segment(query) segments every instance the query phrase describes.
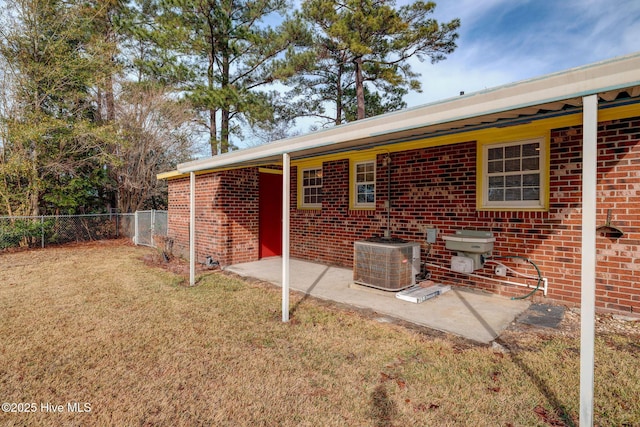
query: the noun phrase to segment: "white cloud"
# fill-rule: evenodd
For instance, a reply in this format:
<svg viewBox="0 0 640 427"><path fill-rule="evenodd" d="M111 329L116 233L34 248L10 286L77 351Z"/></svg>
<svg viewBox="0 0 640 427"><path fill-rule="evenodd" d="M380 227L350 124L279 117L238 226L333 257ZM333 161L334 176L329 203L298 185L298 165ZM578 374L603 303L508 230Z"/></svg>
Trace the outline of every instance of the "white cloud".
<svg viewBox="0 0 640 427"><path fill-rule="evenodd" d="M640 50L640 1L636 0L436 0L434 18L441 22L448 22L456 17L461 19L457 49L445 60L435 64L411 60L412 68L421 74L423 93L411 93L404 98L409 107L459 96L460 91L471 93L611 58ZM300 120L300 129L308 128L308 120ZM398 7L413 0L397 0Z"/></svg>
<svg viewBox="0 0 640 427"><path fill-rule="evenodd" d="M436 64L413 62L412 67L422 75L423 94L409 94L405 100L412 106L456 96L462 91L468 93L591 63L640 50L640 1L630 0L613 2L609 0L536 0L527 2L507 0L439 0L437 4L435 18L441 21L448 21L456 17L461 19L460 37L457 50L444 61Z"/></svg>

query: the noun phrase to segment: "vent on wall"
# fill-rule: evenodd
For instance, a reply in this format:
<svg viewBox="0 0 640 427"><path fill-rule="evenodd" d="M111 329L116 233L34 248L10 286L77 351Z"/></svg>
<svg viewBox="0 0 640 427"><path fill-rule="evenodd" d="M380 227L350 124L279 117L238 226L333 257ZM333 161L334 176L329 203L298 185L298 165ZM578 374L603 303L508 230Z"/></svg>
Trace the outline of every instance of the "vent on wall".
<svg viewBox="0 0 640 427"><path fill-rule="evenodd" d="M355 241L354 246L354 282L360 284L385 290L394 291L402 290L415 284L415 277L420 271L420 244L415 242L375 241Z"/></svg>

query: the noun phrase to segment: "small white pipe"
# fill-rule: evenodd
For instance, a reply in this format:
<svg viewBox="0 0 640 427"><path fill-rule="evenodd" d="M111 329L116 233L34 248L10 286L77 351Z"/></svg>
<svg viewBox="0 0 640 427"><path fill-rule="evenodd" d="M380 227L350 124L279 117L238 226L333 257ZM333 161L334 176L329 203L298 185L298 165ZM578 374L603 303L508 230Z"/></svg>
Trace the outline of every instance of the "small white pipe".
<svg viewBox="0 0 640 427"><path fill-rule="evenodd" d="M448 267L443 266L436 264L428 263L423 264L429 267L433 267L453 272L460 274L485 280L489 280L505 284L523 287L530 288L536 287L535 286L528 284L519 283L501 279L497 279L490 277L472 273L467 273L455 271ZM542 279L543 285L539 288L543 291L543 295L547 296L548 281L546 277Z"/></svg>

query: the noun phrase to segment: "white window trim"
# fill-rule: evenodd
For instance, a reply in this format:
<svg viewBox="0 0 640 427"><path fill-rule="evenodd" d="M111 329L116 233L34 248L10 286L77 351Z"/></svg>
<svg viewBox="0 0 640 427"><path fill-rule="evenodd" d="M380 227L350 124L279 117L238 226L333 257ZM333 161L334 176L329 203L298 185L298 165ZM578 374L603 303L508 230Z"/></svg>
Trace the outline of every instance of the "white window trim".
<svg viewBox="0 0 640 427"><path fill-rule="evenodd" d="M375 209L376 203L376 163L375 159L368 159L370 160L365 160L353 162L352 172L353 180L352 194L353 194L353 208ZM374 198L373 202L365 203L358 203L358 194L357 189L359 184L364 184L370 183L374 185L374 192L373 196ZM374 177L373 181L357 182L357 170L358 166L363 164L372 164Z"/></svg>
<svg viewBox="0 0 640 427"><path fill-rule="evenodd" d="M323 168L321 164L320 166L309 167L301 169L299 178L300 180L300 184L301 190L300 194L301 196L301 200L300 207L304 208L313 209L322 209L322 203L305 203L305 197L304 192L305 188L312 188L310 187L304 187L304 171L314 171L319 170L322 172ZM323 185L320 185L319 188L322 189ZM313 188L317 188L319 186L312 186Z"/></svg>
<svg viewBox="0 0 640 427"><path fill-rule="evenodd" d="M482 160L481 171L482 175L481 208L490 210L495 209L539 210L547 209L548 176L548 164L549 148L544 137L540 137L524 140L510 141L482 144ZM524 145L531 143L538 143L540 148L539 165L538 171L540 175L540 192L538 200L508 201L489 201L489 181L488 166L489 160L488 155L489 149L499 147L504 147L516 145Z"/></svg>

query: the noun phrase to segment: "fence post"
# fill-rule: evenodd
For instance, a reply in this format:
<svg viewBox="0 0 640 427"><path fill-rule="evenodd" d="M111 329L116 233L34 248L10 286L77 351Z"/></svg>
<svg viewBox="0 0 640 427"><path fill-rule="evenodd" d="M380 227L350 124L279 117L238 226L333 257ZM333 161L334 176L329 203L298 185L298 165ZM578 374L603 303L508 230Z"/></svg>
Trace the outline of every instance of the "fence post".
<svg viewBox="0 0 640 427"><path fill-rule="evenodd" d="M44 248L45 246L45 241L44 222L44 216L41 216L41 247Z"/></svg>
<svg viewBox="0 0 640 427"><path fill-rule="evenodd" d="M138 225L138 211L136 211L134 215L134 244L137 245L138 245L138 232L139 234Z"/></svg>
<svg viewBox="0 0 640 427"><path fill-rule="evenodd" d="M151 246L155 248L154 233L155 235L155 215L156 211L157 210L153 209L151 211L151 228L150 232Z"/></svg>

